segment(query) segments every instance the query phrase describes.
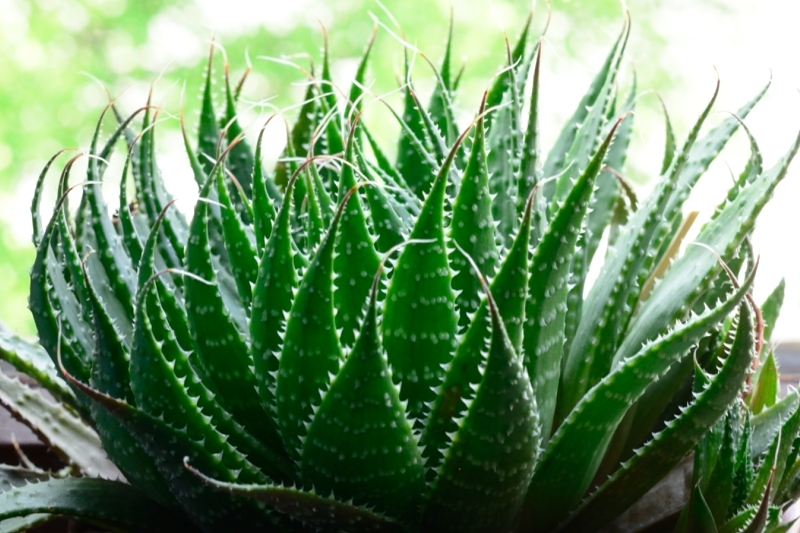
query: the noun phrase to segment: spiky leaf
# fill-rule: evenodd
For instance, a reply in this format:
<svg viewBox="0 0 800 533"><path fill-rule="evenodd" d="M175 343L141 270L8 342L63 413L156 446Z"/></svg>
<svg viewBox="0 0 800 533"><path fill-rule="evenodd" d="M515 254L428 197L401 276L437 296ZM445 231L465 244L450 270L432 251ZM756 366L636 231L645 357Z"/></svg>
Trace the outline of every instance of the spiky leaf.
<svg viewBox="0 0 800 533"><path fill-rule="evenodd" d="M451 287L451 273L445 241L444 206L447 177L453 155L453 151L441 167L410 236L413 240L430 240L434 242L415 244L404 248L394 267L394 271L387 292L382 325L383 342L396 381L400 383L401 399L409 402L408 411L413 418L422 421L429 411L425 404L435 398L434 388L442 382L444 374L442 366L450 360L455 346L458 317L455 311L455 296Z"/></svg>
<svg viewBox="0 0 800 533"><path fill-rule="evenodd" d="M511 524L525 496L539 449L539 424L535 399L527 373L509 338L497 307L490 294L487 294L491 324L491 341L480 385L444 457L443 463L432 486L430 500L423 514L423 528L438 531L486 531L492 529L503 530Z"/></svg>
<svg viewBox="0 0 800 533"><path fill-rule="evenodd" d="M305 484L313 487L318 494L336 493L336 497L362 505L374 505L376 510L406 522L413 522L424 491L422 459L403 405L399 398L399 388L394 384L380 340L376 307L376 289L373 289L360 332L352 351L324 396L309 427L302 452L302 477Z"/></svg>

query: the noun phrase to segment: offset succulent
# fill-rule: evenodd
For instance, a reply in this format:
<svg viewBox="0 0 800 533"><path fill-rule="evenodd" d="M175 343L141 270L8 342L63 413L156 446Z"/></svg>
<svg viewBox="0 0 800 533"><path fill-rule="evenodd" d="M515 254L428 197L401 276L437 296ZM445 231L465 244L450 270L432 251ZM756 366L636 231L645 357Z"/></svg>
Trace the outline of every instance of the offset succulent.
<svg viewBox="0 0 800 533"><path fill-rule="evenodd" d="M271 174L261 166L261 135L252 151L236 116L237 93L225 72L225 112L214 112L210 59L196 143L183 136L201 197L189 222L172 205L156 162L155 113L149 105L123 118L111 104L102 115L90 149L86 182L69 181L75 157L65 164L59 183L60 199L46 227L39 220L39 199L54 155L41 174L33 203L35 260L29 300L42 348L0 333L0 354L51 393L57 403L45 401L40 391L0 374L0 399L70 462L65 472L44 472L28 464L0 469L0 531L17 531L65 514L116 531L459 531L502 532L599 531L614 520L633 532L656 526L630 518L650 497L679 531L780 531L780 509L800 489L800 399L795 391L778 401L778 374L768 339L782 301L782 285L759 307L750 296L756 265L747 235L800 145L800 136L774 167L765 170L753 137L749 162L693 244L678 252L687 226L681 204L766 89L701 137L717 91L679 149L668 122L665 156L653 194L639 202L621 175L634 119L635 79L628 94L618 94L618 72L630 30L627 21L605 62L546 158L539 152L538 117L541 47L530 38L530 19L469 125L460 133L452 106L458 79L451 74L449 42L429 105L422 105L410 81L402 87L401 134L392 155L378 144L363 119L368 46L349 95L343 102L333 89L327 53L291 130L285 154ZM123 142L128 146L117 214L111 217L100 187L110 154ZM692 477L689 502L669 500L670 480L688 469ZM104 143L99 131L112 110L119 124ZM78 186L84 192L75 210L68 209L69 192ZM586 280L591 262L603 262L596 281Z"/></svg>

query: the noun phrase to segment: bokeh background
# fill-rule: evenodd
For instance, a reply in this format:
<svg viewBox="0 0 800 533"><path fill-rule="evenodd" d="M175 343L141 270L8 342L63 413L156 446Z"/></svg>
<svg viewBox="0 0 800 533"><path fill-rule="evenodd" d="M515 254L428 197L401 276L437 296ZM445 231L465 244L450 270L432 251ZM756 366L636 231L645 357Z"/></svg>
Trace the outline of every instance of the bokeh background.
<svg viewBox="0 0 800 533"><path fill-rule="evenodd" d="M254 71L244 88L242 120L253 133L276 108L291 119L303 92L303 73L277 59L289 60L307 68L311 59L319 63L323 24L328 29L335 81L346 87L377 20L392 29L396 18L407 39L436 62L443 52L451 6L454 16L454 56L466 64L457 103L463 120L468 121L505 55L503 33L513 39L531 8L537 34L545 25L548 9L546 2L497 0L355 0L0 0L0 321L27 335L36 334L26 304L28 269L33 259L29 205L36 176L49 156L62 147L87 147L98 115L107 102L106 89L128 112L143 104L154 79L154 103L165 108L159 130L159 160L167 183L187 210L196 194L181 147L176 113L183 106L190 129L195 126L204 65L213 35L225 50L234 79L251 63ZM637 130L625 174L644 195L659 171L665 128L656 92L665 100L679 138L683 138L712 93L718 71L723 86L711 125L747 100L772 78L770 93L746 121L760 143L767 166L781 156L800 128L800 67L799 3L791 0L630 0L625 7L617 0L552 0L552 20L546 36L542 66L541 129L546 150L579 100L621 26L625 8L634 20L624 83L629 83L635 70L641 95L636 108ZM800 225L800 165L798 161L762 217L753 241L762 258L755 296L762 299L784 275L788 283L785 310L774 336L781 342L800 342L800 254L797 236ZM686 208L709 214L747 158L747 144L740 132L698 187ZM393 92L402 63L402 47L386 28L380 28L369 77L374 94ZM399 130L380 104L368 104L366 116L389 142ZM276 158L284 144L283 125L270 130L267 158ZM414 72L416 85L423 93L432 86L432 72L419 60ZM217 52L216 69L219 73L224 55Z"/></svg>

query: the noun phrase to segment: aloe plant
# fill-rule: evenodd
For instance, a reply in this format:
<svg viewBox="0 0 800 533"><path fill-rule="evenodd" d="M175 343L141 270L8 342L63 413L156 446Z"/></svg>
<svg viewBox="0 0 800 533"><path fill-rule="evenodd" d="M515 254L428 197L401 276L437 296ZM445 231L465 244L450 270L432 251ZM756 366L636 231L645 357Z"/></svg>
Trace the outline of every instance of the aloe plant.
<svg viewBox="0 0 800 533"><path fill-rule="evenodd" d="M262 131L252 148L237 117L238 86L224 73L224 111L215 111L211 55L196 140L184 133L186 154L201 193L190 221L174 207L156 162L156 110L149 104L125 116L111 103L101 115L90 149L65 163L58 184L59 200L46 226L40 220L40 198L55 154L40 175L32 207L36 259L31 271L30 305L39 333L39 346L0 332L0 356L41 384L38 390L0 374L0 399L64 457L67 469L47 473L30 464L1 467L0 532L19 531L62 514L116 531L436 531L517 532L598 531L613 522L634 532L654 525L629 518L654 497L677 531L781 531L780 509L800 491L800 399L796 391L779 400L777 369L768 339L783 300L782 284L761 306L751 296L757 263L748 241L756 220L798 150L800 139L768 170L749 131L751 157L722 204L682 253L683 201L767 89L701 137L720 85L679 149L669 124L664 160L652 195L638 203L622 174L633 126L636 85L619 94L621 63L631 26L628 22L546 158L539 149L538 105L542 48L528 20L470 123L458 130L449 42L429 105L423 105L406 72L396 154L379 145L366 121L371 97L364 85L372 39L347 98L340 98L331 81L327 48L274 173L262 166ZM109 156L122 144L127 148L117 213L111 216L101 190ZM669 479L691 468L692 484L689 499L668 503ZM87 179L75 184L70 171L78 157L88 157ZM118 120L111 137L101 140L101 127L111 114ZM592 262L603 264L596 281L586 279ZM75 188L83 192L77 205L67 206Z"/></svg>

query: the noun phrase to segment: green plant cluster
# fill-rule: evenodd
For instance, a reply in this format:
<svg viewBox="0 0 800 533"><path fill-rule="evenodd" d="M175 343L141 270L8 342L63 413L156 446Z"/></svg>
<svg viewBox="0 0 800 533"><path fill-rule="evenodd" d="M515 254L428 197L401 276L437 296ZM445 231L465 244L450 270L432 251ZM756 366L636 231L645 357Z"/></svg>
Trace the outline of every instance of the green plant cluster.
<svg viewBox="0 0 800 533"><path fill-rule="evenodd" d="M621 174L632 131L636 84L624 95L617 90L629 21L547 156L539 152L539 91L542 50L528 21L468 127L459 132L452 104L460 78L452 72L449 42L428 104L422 104L409 75L413 49L407 52L402 111L391 110L402 130L392 154L385 152L361 117L371 96L364 85L372 40L346 96L332 83L327 49L290 132L285 153L271 174L261 165L262 133L252 150L236 115L239 91L225 68L223 113L215 112L210 59L196 141L184 133L186 152L201 193L190 221L174 208L156 161L156 110L149 104L126 117L110 103L101 117L89 153L72 156L61 172L58 203L46 226L40 221L39 200L56 153L41 173L32 207L37 255L31 271L30 304L42 348L2 333L0 355L37 380L59 403L11 378L0 376L0 399L71 461L65 472L43 472L30 465L0 469L0 531L18 531L56 515L68 515L117 531L420 531L533 532L601 530L638 501L693 453L691 497L666 516L679 531L781 531L780 509L800 488L800 396L794 391L779 402L777 370L768 339L782 301L782 285L760 306L750 296L757 265L747 236L800 146L800 135L777 164L765 170L754 138L748 163L694 243L678 253L686 224L681 208L690 191L766 90L701 136L717 90L680 148L669 124L661 175L651 196L639 202ZM100 189L109 156L123 142L127 150L117 213L111 216ZM89 157L86 181L71 182L70 169L79 157ZM118 122L107 141L99 133L109 114ZM586 279L593 260L603 264L595 281ZM84 191L74 211L67 204L76 187ZM112 479L117 467L128 483Z"/></svg>

